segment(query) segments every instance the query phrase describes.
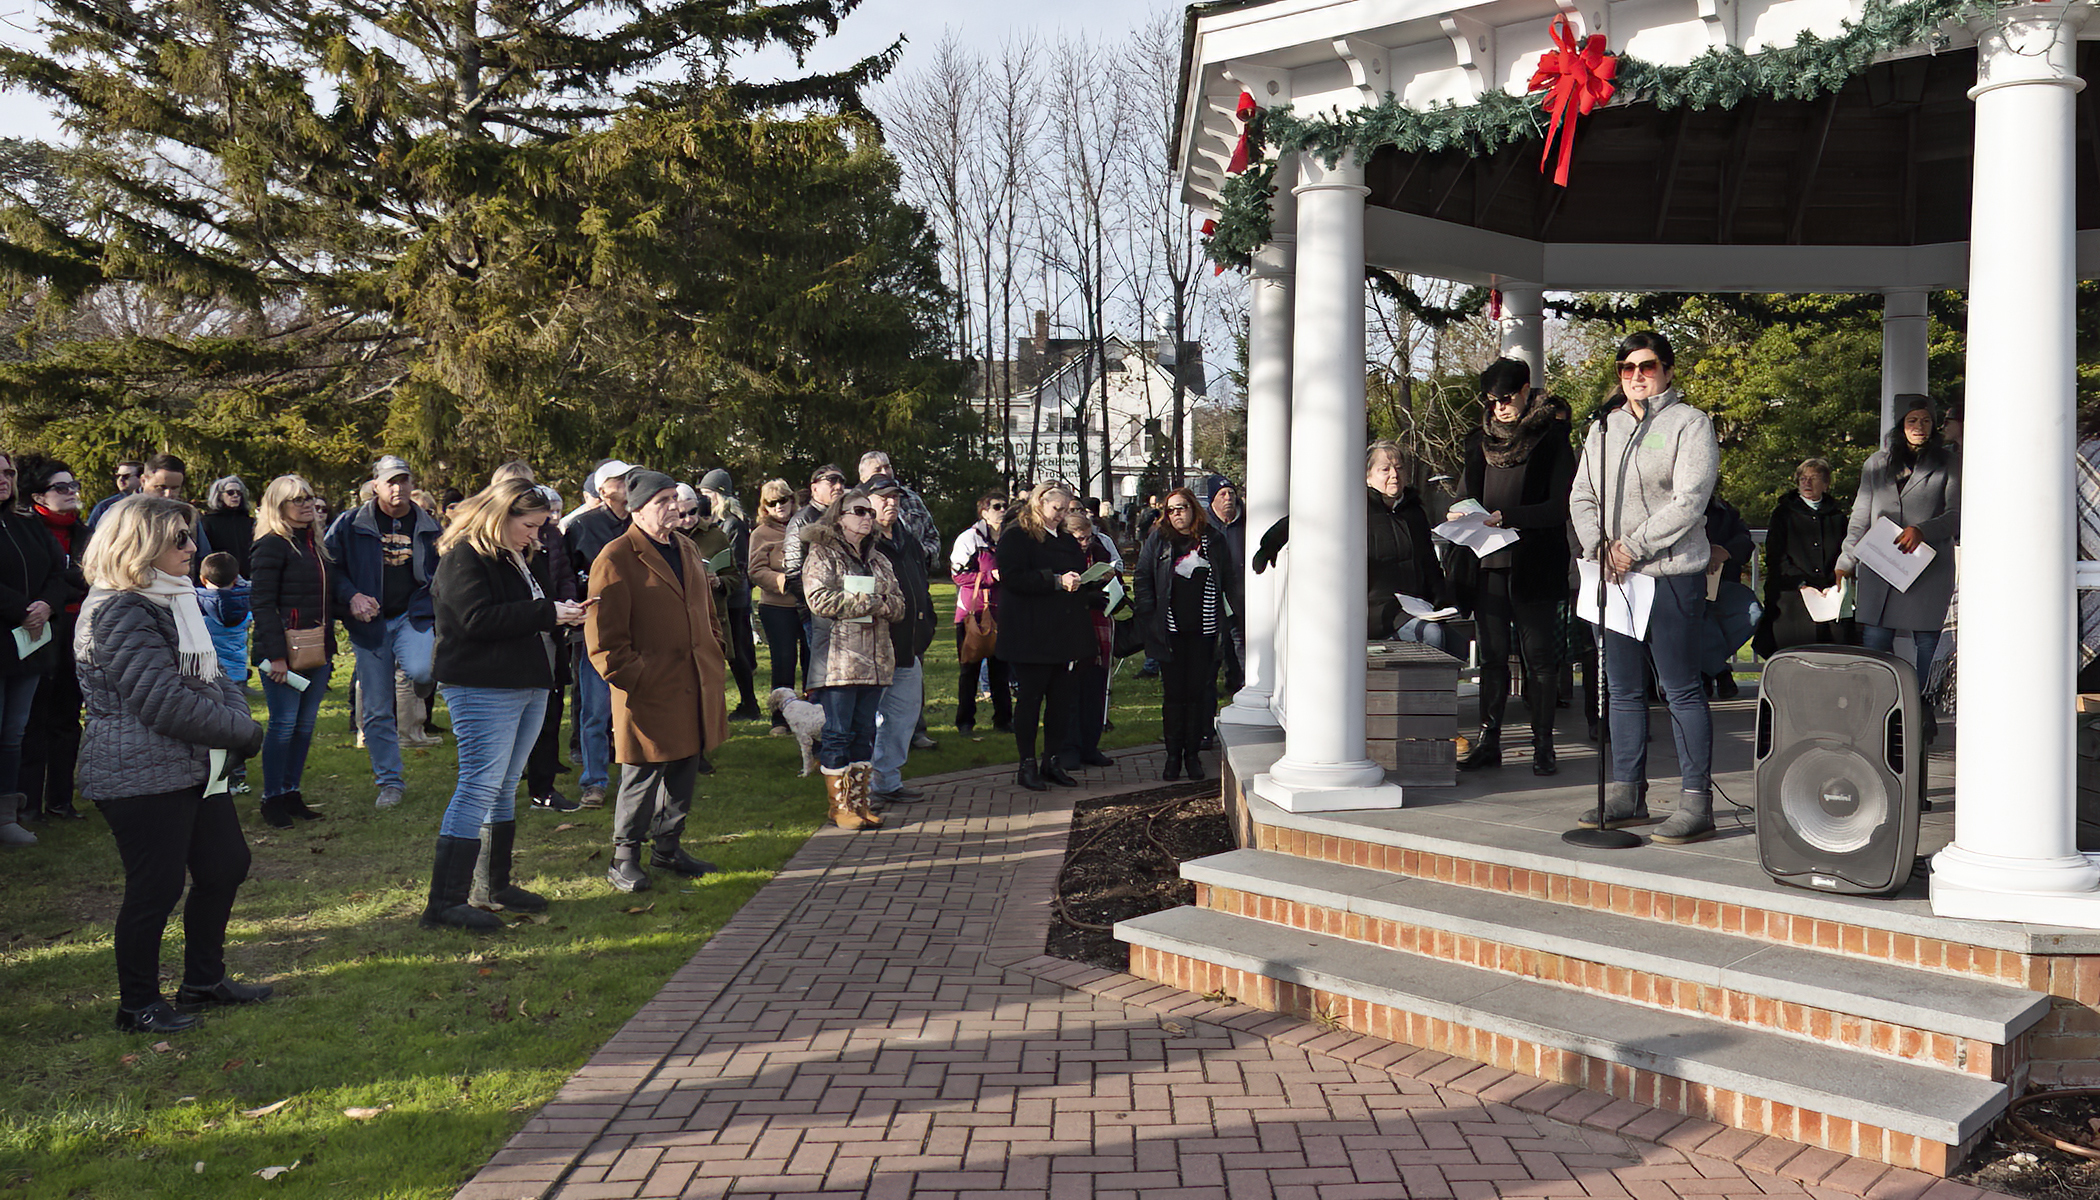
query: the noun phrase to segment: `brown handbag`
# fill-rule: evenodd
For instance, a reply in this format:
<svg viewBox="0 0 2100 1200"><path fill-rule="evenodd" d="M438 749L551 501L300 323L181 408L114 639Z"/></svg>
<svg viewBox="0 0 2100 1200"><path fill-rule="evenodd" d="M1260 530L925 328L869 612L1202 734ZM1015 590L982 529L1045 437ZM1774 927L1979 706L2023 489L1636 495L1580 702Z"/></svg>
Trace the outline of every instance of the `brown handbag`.
<svg viewBox="0 0 2100 1200"><path fill-rule="evenodd" d="M963 663L975 663L991 657L996 653L998 634L997 624L988 604L984 608L967 614L963 622L964 628L960 658Z"/></svg>
<svg viewBox="0 0 2100 1200"><path fill-rule="evenodd" d="M325 629L320 626L304 629L288 629L285 634L286 648L286 665L289 670L302 673L318 669L328 665L329 659L326 646Z"/></svg>

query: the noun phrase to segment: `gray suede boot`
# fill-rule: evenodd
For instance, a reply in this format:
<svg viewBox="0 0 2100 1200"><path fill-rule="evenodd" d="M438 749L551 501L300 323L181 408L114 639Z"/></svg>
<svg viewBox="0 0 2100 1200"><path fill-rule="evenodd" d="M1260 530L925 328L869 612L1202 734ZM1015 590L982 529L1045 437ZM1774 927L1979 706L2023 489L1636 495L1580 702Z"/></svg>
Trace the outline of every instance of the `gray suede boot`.
<svg viewBox="0 0 2100 1200"><path fill-rule="evenodd" d="M37 837L21 824L21 815L26 804L26 797L20 793L0 794L0 845L17 846L35 845L38 841Z"/></svg>
<svg viewBox="0 0 2100 1200"><path fill-rule="evenodd" d="M1652 841L1672 845L1701 841L1711 838L1717 830L1712 819L1712 798L1709 792L1683 791L1677 811L1650 835Z"/></svg>
<svg viewBox="0 0 2100 1200"><path fill-rule="evenodd" d="M1635 783L1608 782L1606 786L1603 810L1591 809L1578 818L1578 826L1589 829L1617 829L1627 826L1651 823L1653 819L1649 816L1643 786Z"/></svg>

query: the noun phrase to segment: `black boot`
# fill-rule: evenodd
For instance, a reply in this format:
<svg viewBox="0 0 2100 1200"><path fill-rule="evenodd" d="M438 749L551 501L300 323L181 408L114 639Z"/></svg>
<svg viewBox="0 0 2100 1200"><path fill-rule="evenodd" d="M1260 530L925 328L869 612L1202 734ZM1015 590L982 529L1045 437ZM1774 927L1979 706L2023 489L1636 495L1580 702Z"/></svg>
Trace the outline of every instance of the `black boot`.
<svg viewBox="0 0 2100 1200"><path fill-rule="evenodd" d="M512 884L511 874L516 821L483 824L480 833L481 852L474 871L471 903L477 906L519 912L543 912L550 902L544 897Z"/></svg>
<svg viewBox="0 0 2100 1200"><path fill-rule="evenodd" d="M303 793L297 789L282 794L278 799L282 807L294 817L301 820L316 820L321 818L322 814L308 806L303 799Z"/></svg>
<svg viewBox="0 0 2100 1200"><path fill-rule="evenodd" d="M1047 790L1047 786L1039 771L1037 761L1032 757L1022 757L1018 763L1015 781L1023 788L1038 792Z"/></svg>
<svg viewBox="0 0 2100 1200"><path fill-rule="evenodd" d="M1199 781L1207 779L1206 769L1202 760L1200 751L1193 749L1184 751L1184 765L1188 779Z"/></svg>
<svg viewBox="0 0 2100 1200"><path fill-rule="evenodd" d="M284 795L263 798L260 805L260 816L272 828L291 828L295 823L295 814L285 802Z"/></svg>
<svg viewBox="0 0 2100 1200"><path fill-rule="evenodd" d="M441 836L437 839L429 899L419 922L426 930L451 927L480 931L500 929L503 923L496 915L471 907L469 900L476 864L481 855L481 840Z"/></svg>
<svg viewBox="0 0 2100 1200"><path fill-rule="evenodd" d="M1467 755L1457 760L1457 770L1468 771L1501 766L1502 761L1500 730L1499 725L1484 725Z"/></svg>
<svg viewBox="0 0 2100 1200"><path fill-rule="evenodd" d="M1041 779L1048 783L1063 787L1079 787L1078 782L1065 768L1059 765L1056 756L1044 756L1040 762L1039 771Z"/></svg>
<svg viewBox="0 0 2100 1200"><path fill-rule="evenodd" d="M1178 781L1182 775L1185 757L1184 752L1185 747L1186 705L1172 702L1165 702L1162 706L1162 731L1165 750L1165 764L1160 777L1165 781Z"/></svg>
<svg viewBox="0 0 2100 1200"><path fill-rule="evenodd" d="M1530 677L1526 690L1526 701L1530 719L1533 758L1532 771L1535 776L1549 776L1557 774L1558 769L1554 741L1554 723L1556 715L1556 680L1552 674L1540 674Z"/></svg>

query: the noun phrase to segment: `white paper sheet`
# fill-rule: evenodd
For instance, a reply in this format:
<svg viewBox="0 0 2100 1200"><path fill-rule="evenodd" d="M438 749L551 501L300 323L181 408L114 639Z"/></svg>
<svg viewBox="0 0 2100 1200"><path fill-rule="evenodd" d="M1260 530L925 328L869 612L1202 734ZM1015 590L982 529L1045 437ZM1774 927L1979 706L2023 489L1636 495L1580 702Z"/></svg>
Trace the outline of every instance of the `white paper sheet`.
<svg viewBox="0 0 2100 1200"><path fill-rule="evenodd" d="M304 693L311 685L311 680L295 672L287 670L284 682L295 690Z"/></svg>
<svg viewBox="0 0 2100 1200"><path fill-rule="evenodd" d="M1436 608L1427 601L1407 594L1395 593L1404 612L1411 618L1434 622L1439 622L1457 615L1458 610L1452 607Z"/></svg>
<svg viewBox="0 0 2100 1200"><path fill-rule="evenodd" d="M1825 590L1803 585L1799 590L1808 615L1812 621L1821 623L1841 619L1845 612L1849 581L1842 581Z"/></svg>
<svg viewBox="0 0 2100 1200"><path fill-rule="evenodd" d="M1913 551L1906 553L1896 548L1895 540L1902 530L1885 516L1879 518L1858 543L1855 553L1860 565L1868 567L1899 592L1906 592L1936 557L1937 551L1927 543L1921 542Z"/></svg>
<svg viewBox="0 0 2100 1200"><path fill-rule="evenodd" d="M848 595L873 595L876 591L876 580L873 576L845 575L841 577L842 590ZM839 623L873 624L872 616L864 615L844 618Z"/></svg>
<svg viewBox="0 0 2100 1200"><path fill-rule="evenodd" d="M1629 573L1618 583L1605 585L1605 613L1600 616L1598 609L1599 563L1585 559L1578 562L1581 579L1576 596L1578 616L1590 623L1635 639L1644 639L1652 608L1656 581L1652 577L1635 572Z"/></svg>
<svg viewBox="0 0 2100 1200"><path fill-rule="evenodd" d="M1472 551L1477 555L1484 557L1519 541L1518 531L1485 525L1485 512L1473 512L1436 526L1433 532L1449 541Z"/></svg>
<svg viewBox="0 0 2100 1200"><path fill-rule="evenodd" d="M51 640L51 626L48 621L33 636L22 627L14 627L13 633L18 659L25 658Z"/></svg>
<svg viewBox="0 0 2100 1200"><path fill-rule="evenodd" d="M226 792L229 786L227 777L230 755L226 750L214 748L209 751L209 774L203 794L208 797Z"/></svg>

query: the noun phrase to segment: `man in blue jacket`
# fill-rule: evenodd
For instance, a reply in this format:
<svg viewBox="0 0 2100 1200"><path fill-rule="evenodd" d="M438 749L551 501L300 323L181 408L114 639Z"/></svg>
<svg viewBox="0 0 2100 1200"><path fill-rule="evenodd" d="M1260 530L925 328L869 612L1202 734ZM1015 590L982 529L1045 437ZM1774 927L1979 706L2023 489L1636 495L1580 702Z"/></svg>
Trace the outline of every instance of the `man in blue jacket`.
<svg viewBox="0 0 2100 1200"><path fill-rule="evenodd" d="M337 611L348 615L345 625L355 651L362 702L362 728L377 790L376 807L389 808L401 802L405 792L394 691L397 668L419 687L432 681L434 644L434 607L429 586L437 565L438 522L412 501L413 475L404 459L390 455L379 458L373 471L374 499L338 518L325 537L331 563L329 578Z"/></svg>

